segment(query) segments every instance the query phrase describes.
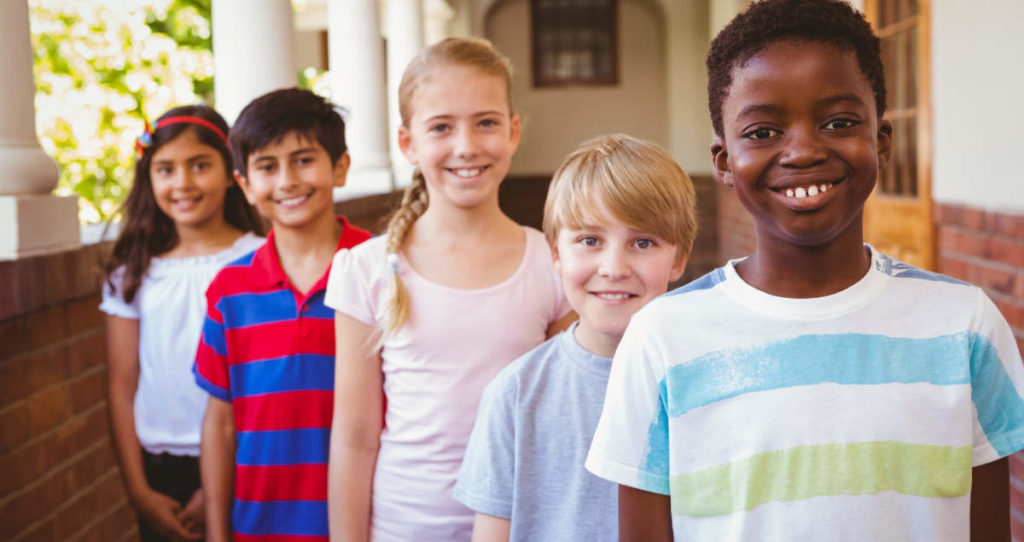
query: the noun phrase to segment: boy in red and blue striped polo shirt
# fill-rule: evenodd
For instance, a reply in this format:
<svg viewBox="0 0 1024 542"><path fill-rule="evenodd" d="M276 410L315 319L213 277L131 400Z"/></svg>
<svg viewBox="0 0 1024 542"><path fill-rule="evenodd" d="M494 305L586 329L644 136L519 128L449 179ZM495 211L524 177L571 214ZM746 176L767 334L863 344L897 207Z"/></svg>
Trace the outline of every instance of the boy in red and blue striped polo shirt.
<svg viewBox="0 0 1024 542"><path fill-rule="evenodd" d="M257 98L242 111L229 137L238 168L235 175L247 198L274 226L264 246L221 269L207 291L207 314L194 368L197 383L211 394L203 423L200 464L206 499L207 541L275 542L328 540L326 481L334 381L334 313L322 301L333 255L337 250L354 246L371 235L333 214L332 188L344 184L350 160L345 147L343 120L330 103L306 90L284 89Z"/></svg>

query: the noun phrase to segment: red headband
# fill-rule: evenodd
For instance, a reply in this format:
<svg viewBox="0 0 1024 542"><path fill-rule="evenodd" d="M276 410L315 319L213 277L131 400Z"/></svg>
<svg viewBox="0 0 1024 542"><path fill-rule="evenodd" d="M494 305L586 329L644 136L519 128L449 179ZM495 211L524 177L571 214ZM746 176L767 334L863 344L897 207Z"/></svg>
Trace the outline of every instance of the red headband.
<svg viewBox="0 0 1024 542"><path fill-rule="evenodd" d="M228 139L222 130L212 123L202 118L191 116L174 116L160 119L152 126L145 120L143 134L139 136L136 141L136 146L137 158L141 160L144 155L146 149L152 145L152 139L153 133L158 129L170 125L183 123L199 125L208 128L220 137L226 146L229 146Z"/></svg>

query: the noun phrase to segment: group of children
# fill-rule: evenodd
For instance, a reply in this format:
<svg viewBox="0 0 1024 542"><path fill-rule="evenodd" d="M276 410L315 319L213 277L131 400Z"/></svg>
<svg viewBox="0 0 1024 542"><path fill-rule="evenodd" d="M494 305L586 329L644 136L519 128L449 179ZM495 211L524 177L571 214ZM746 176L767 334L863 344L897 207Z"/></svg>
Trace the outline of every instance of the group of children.
<svg viewBox="0 0 1024 542"><path fill-rule="evenodd" d="M545 205L543 233L516 224L499 209L498 193L521 135L507 61L482 39L447 39L425 50L408 65L400 86L399 147L417 170L384 234L376 238L333 213L332 191L345 183L349 165L343 120L329 102L298 88L274 91L249 103L231 128L208 106L172 108L139 137L135 179L107 271L102 310L108 313L109 399L113 440L143 540L530 541L1009 540L1007 455L1024 447L1024 369L1009 327L981 289L895 261L863 243L862 209L892 148L879 43L862 16L840 0L764 0L737 17L715 38L708 56L709 102L715 136L711 151L715 174L755 217L756 251L666 295L667 286L682 275L697 229L695 192L687 176L662 148L624 135L603 136L580 145L554 174ZM265 240L254 208L273 226Z"/></svg>

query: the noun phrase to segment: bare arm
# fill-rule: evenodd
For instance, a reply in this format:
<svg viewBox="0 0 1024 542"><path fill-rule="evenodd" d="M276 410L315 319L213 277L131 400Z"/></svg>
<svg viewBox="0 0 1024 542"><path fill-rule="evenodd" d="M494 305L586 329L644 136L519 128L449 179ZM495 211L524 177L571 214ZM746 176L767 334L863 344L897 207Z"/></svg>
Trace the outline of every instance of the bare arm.
<svg viewBox="0 0 1024 542"><path fill-rule="evenodd" d="M974 468L972 474L971 506L970 511L970 540L977 542L987 542L991 541L1006 542L1011 541L1010 520L1009 477L1008 459L1005 458Z"/></svg>
<svg viewBox="0 0 1024 542"><path fill-rule="evenodd" d="M236 440L232 404L211 396L208 401L206 412L203 420L201 442L200 469L206 509L207 541L212 542L229 542L231 538L231 515L234 493L234 479Z"/></svg>
<svg viewBox="0 0 1024 542"><path fill-rule="evenodd" d="M174 499L152 489L145 478L141 446L136 433L134 414L134 399L137 389L140 371L139 356L139 320L107 316L106 334L108 358L108 410L114 450L119 462L128 498L132 505L148 524L165 537L174 540L201 540L201 533L191 533L179 518L180 506Z"/></svg>
<svg viewBox="0 0 1024 542"><path fill-rule="evenodd" d="M568 314L560 319L550 323L546 331L546 338L550 338L567 329L579 318L575 311L570 311Z"/></svg>
<svg viewBox="0 0 1024 542"><path fill-rule="evenodd" d="M338 542L366 542L369 537L370 513L373 477L379 448L382 423L383 400L381 362L378 350L373 347L373 328L342 313L335 313L335 324L337 352L336 358L334 407L329 460L328 482L329 527L332 540Z"/></svg>
<svg viewBox="0 0 1024 542"><path fill-rule="evenodd" d="M472 542L508 542L510 534L510 519L497 517L477 512L475 517L472 535Z"/></svg>
<svg viewBox="0 0 1024 542"><path fill-rule="evenodd" d="M666 495L657 494L626 486L619 485L618 501L619 517L619 542L671 542L673 538L670 497Z"/></svg>

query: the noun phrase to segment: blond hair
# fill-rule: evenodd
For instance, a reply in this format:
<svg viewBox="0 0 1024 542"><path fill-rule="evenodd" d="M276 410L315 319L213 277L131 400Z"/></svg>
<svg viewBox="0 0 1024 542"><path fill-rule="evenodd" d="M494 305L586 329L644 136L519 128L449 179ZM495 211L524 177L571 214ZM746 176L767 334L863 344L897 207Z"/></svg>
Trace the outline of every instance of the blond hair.
<svg viewBox="0 0 1024 542"><path fill-rule="evenodd" d="M510 115L512 111L511 86L512 69L510 62L496 50L489 41L477 38L448 38L424 50L411 61L404 71L399 88L399 110L403 126L408 128L414 113L413 106L415 95L438 67L455 65L474 68L487 75L496 76L504 80ZM404 193L400 207L391 216L386 229L386 252L389 262L395 262L409 232L415 222L427 209L429 202L425 179L418 167L413 174L412 182ZM389 271L392 296L384 318L377 324L378 345L404 325L409 317L409 296L400 276L400 271L396 265L392 265Z"/></svg>
<svg viewBox="0 0 1024 542"><path fill-rule="evenodd" d="M623 134L599 136L582 144L568 156L556 172L549 188L543 215L543 230L551 246L556 247L558 234L563 228L580 229L594 219L594 207L602 203L613 218L630 227L659 237L677 248L677 259L689 254L697 229L695 190L690 179L680 166L658 145Z"/></svg>

